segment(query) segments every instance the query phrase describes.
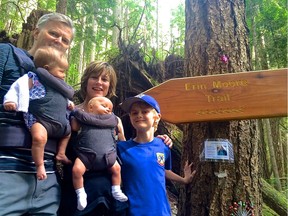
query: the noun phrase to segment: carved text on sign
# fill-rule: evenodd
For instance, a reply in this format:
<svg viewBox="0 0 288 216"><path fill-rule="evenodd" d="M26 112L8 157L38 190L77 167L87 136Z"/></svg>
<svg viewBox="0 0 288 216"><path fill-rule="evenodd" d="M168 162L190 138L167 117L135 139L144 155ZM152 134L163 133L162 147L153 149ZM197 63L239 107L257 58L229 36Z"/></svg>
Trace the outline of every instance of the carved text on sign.
<svg viewBox="0 0 288 216"><path fill-rule="evenodd" d="M156 98L161 108L162 119L172 123L181 123L205 121L232 120L259 118L276 117L287 116L287 80L288 68L281 69L223 74L194 77L190 77L171 79L144 92Z"/></svg>
<svg viewBox="0 0 288 216"><path fill-rule="evenodd" d="M213 81L213 88L226 88L243 87L248 86L248 80L238 80L234 81L229 81L225 82L221 81Z"/></svg>
<svg viewBox="0 0 288 216"><path fill-rule="evenodd" d="M200 110L197 112L195 113L198 115L218 115L238 113L243 113L244 111L244 107L239 107L237 108L228 108L212 109L208 109Z"/></svg>

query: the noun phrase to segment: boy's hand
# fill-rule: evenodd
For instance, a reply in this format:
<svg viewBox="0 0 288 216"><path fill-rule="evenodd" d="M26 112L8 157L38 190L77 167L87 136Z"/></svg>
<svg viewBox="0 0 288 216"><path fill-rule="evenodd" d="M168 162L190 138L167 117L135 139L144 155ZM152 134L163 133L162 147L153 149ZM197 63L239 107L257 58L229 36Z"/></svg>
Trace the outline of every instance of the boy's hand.
<svg viewBox="0 0 288 216"><path fill-rule="evenodd" d="M173 144L172 140L168 135L164 134L165 135L158 135L157 137L163 140L164 143L168 146L170 147L168 148L172 148Z"/></svg>
<svg viewBox="0 0 288 216"><path fill-rule="evenodd" d="M3 104L5 110L10 111L16 111L16 103L12 102L7 102Z"/></svg>
<svg viewBox="0 0 288 216"><path fill-rule="evenodd" d="M184 180L185 184L188 184L192 182L193 178L194 177L196 173L196 169L192 171L192 167L193 163L188 164L188 159L185 163L184 168Z"/></svg>

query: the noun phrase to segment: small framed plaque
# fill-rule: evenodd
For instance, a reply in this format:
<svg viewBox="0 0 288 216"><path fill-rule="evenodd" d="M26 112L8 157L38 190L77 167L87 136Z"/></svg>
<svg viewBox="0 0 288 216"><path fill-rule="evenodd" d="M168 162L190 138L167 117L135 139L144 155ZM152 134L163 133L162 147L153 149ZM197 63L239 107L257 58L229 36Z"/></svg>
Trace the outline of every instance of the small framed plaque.
<svg viewBox="0 0 288 216"><path fill-rule="evenodd" d="M234 162L234 158L233 147L232 143L231 143L226 139L207 139L204 143L204 147L203 151L201 155L202 156L201 159L205 161L215 161L222 162L220 161L226 162L224 161L230 162Z"/></svg>

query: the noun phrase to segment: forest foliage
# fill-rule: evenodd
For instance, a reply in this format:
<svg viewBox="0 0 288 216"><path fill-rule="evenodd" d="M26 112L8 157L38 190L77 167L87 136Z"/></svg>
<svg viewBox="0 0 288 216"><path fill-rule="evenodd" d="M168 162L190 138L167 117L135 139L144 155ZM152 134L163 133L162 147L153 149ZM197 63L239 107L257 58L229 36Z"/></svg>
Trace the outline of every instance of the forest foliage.
<svg viewBox="0 0 288 216"><path fill-rule="evenodd" d="M184 58L185 34L185 7L183 1L179 1L179 5L171 11L170 28L165 30L159 23L159 7L158 0L69 0L67 3L67 15L71 17L76 26L76 34L73 43L69 52L69 58L70 66L68 78L68 83L76 88L83 69L92 59L98 59L110 61L120 54L124 47L128 50L130 46L136 46L148 65L163 61L171 54ZM283 68L287 68L287 47L288 13L286 0L246 0L246 19L249 31L250 46L252 63L253 70ZM39 10L56 11L56 4L60 1L52 0L48 1L40 0L0 0L0 31L4 30L10 38L17 38L17 34L21 33L22 25L33 10ZM287 118L284 118L279 121L280 143L287 143ZM287 160L282 174L287 177ZM270 167L268 167L267 178L272 176Z"/></svg>
<svg viewBox="0 0 288 216"><path fill-rule="evenodd" d="M119 53L119 46L137 45L148 64L156 60L164 60L168 55L173 54L184 57L185 27L185 7L183 1L179 1L179 5L171 11L171 19L167 21L171 24L168 30L163 28L159 23L159 11L158 0L83 0L79 1L75 0L69 0L67 3L67 15L71 17L75 24L76 30L76 35L70 53L70 71L75 73L79 68L78 64L82 63L82 70L91 60L91 56L95 59L104 59L109 61ZM288 27L287 22L287 0L246 0L246 20L248 25L252 60L253 60L253 70L287 67L287 31ZM9 36L21 33L22 25L26 20L32 10L37 9L52 11L56 10L56 0L47 1L41 0L0 0L0 30L5 30ZM75 79L68 81L75 85L79 80L79 77L71 76Z"/></svg>

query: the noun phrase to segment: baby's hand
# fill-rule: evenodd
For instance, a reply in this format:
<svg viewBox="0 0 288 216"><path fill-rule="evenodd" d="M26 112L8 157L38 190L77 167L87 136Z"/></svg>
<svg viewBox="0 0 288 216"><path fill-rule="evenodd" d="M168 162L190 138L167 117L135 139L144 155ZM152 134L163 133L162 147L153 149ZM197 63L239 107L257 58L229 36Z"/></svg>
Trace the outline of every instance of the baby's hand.
<svg viewBox="0 0 288 216"><path fill-rule="evenodd" d="M72 101L71 101L69 101L68 104L68 110L72 111L73 109L74 111L75 105Z"/></svg>
<svg viewBox="0 0 288 216"><path fill-rule="evenodd" d="M5 102L7 103L3 103L5 104L3 105L5 110L10 111L16 111L16 107L17 109L16 104L17 103L11 102Z"/></svg>

